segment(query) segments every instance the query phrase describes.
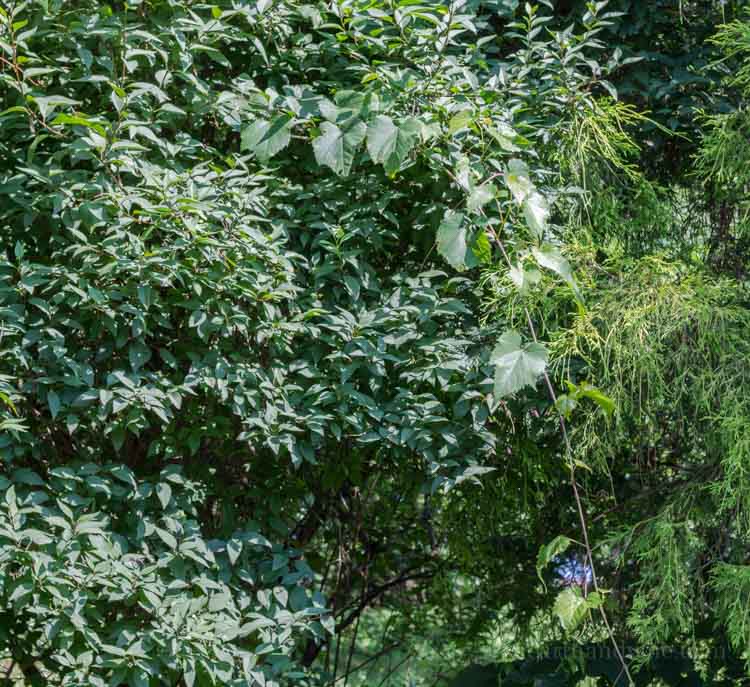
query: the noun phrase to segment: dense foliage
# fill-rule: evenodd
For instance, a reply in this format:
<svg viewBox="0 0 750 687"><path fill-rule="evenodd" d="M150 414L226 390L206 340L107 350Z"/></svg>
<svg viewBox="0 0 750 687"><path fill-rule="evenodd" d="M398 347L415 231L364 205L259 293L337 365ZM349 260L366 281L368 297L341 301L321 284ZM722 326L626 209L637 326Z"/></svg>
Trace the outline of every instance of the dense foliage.
<svg viewBox="0 0 750 687"><path fill-rule="evenodd" d="M750 16L738 3L697 0L520 3L516 0L277 0L132 0L121 2L39 0L0 3L0 402L0 655L8 679L36 685L481 685L517 685L740 684L748 678L750 489L747 189Z"/></svg>

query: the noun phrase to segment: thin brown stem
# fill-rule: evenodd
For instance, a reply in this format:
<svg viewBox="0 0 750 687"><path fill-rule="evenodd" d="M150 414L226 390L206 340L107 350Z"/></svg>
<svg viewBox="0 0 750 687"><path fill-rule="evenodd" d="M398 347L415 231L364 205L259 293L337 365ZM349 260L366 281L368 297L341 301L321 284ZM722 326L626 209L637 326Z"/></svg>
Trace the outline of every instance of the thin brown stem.
<svg viewBox="0 0 750 687"><path fill-rule="evenodd" d="M408 653L404 658L404 659L399 662L391 669L389 671L378 684L378 687L382 687L393 674L405 663L412 658L412 654Z"/></svg>
<svg viewBox="0 0 750 687"><path fill-rule="evenodd" d="M576 505L586 557L591 570L592 581L594 589L597 593L601 594L589 538L587 520L576 478L576 466L564 416L558 410L558 420L563 438L570 476L570 482ZM604 608L599 606L601 616L609 637L622 668L622 672L626 675L630 685L634 684L628 665L616 639L612 628ZM509 270L512 266L509 256L501 239L493 227L489 225L489 229L505 260ZM552 405L557 407L557 396L549 375L545 369L543 376ZM528 308L524 306L524 311L531 336L534 342L538 343L536 331Z"/></svg>
<svg viewBox="0 0 750 687"><path fill-rule="evenodd" d="M337 677L333 684L346 678L351 674L355 673L371 663L381 658L388 653L399 647L401 643L395 643L386 647L374 655L368 658L360 663L344 675Z"/></svg>

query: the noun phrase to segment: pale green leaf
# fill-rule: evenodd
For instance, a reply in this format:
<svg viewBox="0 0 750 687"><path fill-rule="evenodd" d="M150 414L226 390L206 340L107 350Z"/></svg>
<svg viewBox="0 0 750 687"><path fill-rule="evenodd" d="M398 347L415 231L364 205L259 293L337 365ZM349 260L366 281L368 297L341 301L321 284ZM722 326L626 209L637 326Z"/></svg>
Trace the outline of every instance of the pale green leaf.
<svg viewBox="0 0 750 687"><path fill-rule="evenodd" d="M532 190L525 199L523 203L523 210L526 221L529 227L534 233L538 239L542 238L547 227L550 211L548 203L545 197L536 190Z"/></svg>
<svg viewBox="0 0 750 687"><path fill-rule="evenodd" d="M459 271L465 269L466 265L465 263L468 246L467 243L466 229L463 225L463 213L459 212L447 211L439 227L437 234L437 246L439 254L452 266Z"/></svg>
<svg viewBox="0 0 750 687"><path fill-rule="evenodd" d="M157 496L161 504L162 508L166 509L172 497L172 490L169 484L163 482L156 485L156 490Z"/></svg>
<svg viewBox="0 0 750 687"><path fill-rule="evenodd" d="M541 273L536 269L519 263L510 267L509 274L511 279L518 288L523 295L528 292L530 288L537 284L541 281Z"/></svg>
<svg viewBox="0 0 750 687"><path fill-rule="evenodd" d="M565 630L569 632L577 628L585 617L588 610L588 605L580 590L576 587L567 587L559 593L556 599L553 610L558 617Z"/></svg>
<svg viewBox="0 0 750 687"><path fill-rule="evenodd" d="M177 548L177 541L175 537L169 532L161 528L155 528L156 533L159 537L169 548L173 550Z"/></svg>
<svg viewBox="0 0 750 687"><path fill-rule="evenodd" d="M382 115L375 118L367 129L367 150L374 163L382 163L387 174L393 175L398 171L419 138L420 128L419 122L413 118L409 118L396 125L389 116Z"/></svg>
<svg viewBox="0 0 750 687"><path fill-rule="evenodd" d="M496 194L496 187L490 182L475 187L472 189L467 200L467 209L469 213L476 213L485 205L494 199Z"/></svg>
<svg viewBox="0 0 750 687"><path fill-rule="evenodd" d="M514 143L514 141L517 137L516 132L508 125L504 123L500 123L495 127L489 127L488 131L502 149L508 152L516 152L520 150L519 146Z"/></svg>
<svg viewBox="0 0 750 687"><path fill-rule="evenodd" d="M473 115L471 109L465 109L455 115L449 120L448 128L449 134L454 134L468 127L472 120Z"/></svg>
<svg viewBox="0 0 750 687"><path fill-rule="evenodd" d="M550 244L545 244L540 247L531 249L533 256L541 267L548 269L561 277L572 289L577 300L582 303L582 296L573 275L570 265L567 260L560 252L558 248Z"/></svg>
<svg viewBox="0 0 750 687"><path fill-rule="evenodd" d="M344 129L328 121L323 122L320 126L322 134L313 141L313 148L316 160L320 165L327 166L340 176L347 176L351 169L355 154L366 135L367 129L366 125L361 120L355 120Z"/></svg>
<svg viewBox="0 0 750 687"><path fill-rule="evenodd" d="M271 121L258 119L243 130L241 136L241 148L249 150L255 154L261 162L265 163L276 154L287 147L291 139L291 130L294 124L294 119L285 114L275 116Z"/></svg>
<svg viewBox="0 0 750 687"><path fill-rule="evenodd" d="M231 602L231 597L229 593L225 592L221 592L211 596L209 602L209 610L212 612L219 612L225 610Z"/></svg>
<svg viewBox="0 0 750 687"><path fill-rule="evenodd" d="M521 205L534 189L534 185L530 178L528 167L522 160L513 158L508 162L507 169L505 176L506 183L516 201Z"/></svg>
<svg viewBox="0 0 750 687"><path fill-rule="evenodd" d="M491 362L495 364L495 379L494 394L497 399L510 395L527 386L534 386L540 375L545 371L548 357L547 349L543 345L534 342L523 345L519 334L513 330L509 330L502 335L491 356Z"/></svg>

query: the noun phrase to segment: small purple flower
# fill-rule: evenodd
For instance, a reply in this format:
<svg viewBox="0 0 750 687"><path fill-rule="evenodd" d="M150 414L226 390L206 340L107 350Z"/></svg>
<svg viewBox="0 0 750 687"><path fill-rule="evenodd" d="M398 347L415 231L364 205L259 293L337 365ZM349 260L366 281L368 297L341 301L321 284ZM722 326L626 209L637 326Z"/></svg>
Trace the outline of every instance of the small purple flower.
<svg viewBox="0 0 750 687"><path fill-rule="evenodd" d="M576 557L571 557L562 560L555 568L555 572L559 578L559 583L563 586L578 586L587 590L592 581L592 571L590 565Z"/></svg>

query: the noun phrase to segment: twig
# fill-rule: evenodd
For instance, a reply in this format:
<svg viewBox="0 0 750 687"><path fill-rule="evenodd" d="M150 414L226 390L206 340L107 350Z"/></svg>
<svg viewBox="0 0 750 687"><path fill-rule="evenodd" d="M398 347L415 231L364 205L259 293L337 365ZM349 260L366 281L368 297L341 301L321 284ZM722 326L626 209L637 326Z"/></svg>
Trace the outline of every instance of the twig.
<svg viewBox="0 0 750 687"><path fill-rule="evenodd" d="M379 683L377 687L382 687L385 683L391 676L395 672L407 661L412 657L412 653L408 653L403 660L398 663L391 669L389 671Z"/></svg>
<svg viewBox="0 0 750 687"><path fill-rule="evenodd" d="M355 649L361 617L361 612L357 617L355 624L353 636L349 650L347 662L344 676L345 678L344 687L348 684L348 677L350 673L353 656ZM362 591L360 603L363 602L366 593L370 567L369 565L366 569L362 587Z"/></svg>
<svg viewBox="0 0 750 687"><path fill-rule="evenodd" d="M434 571L427 570L409 574L413 570L417 569L420 566L416 566L406 571L399 576L388 581L376 587L371 591L363 596L359 604L353 609L349 615L338 623L335 629L337 633L342 631L352 623L358 617L371 601L379 596L389 589L405 582L420 579L428 579L434 576ZM342 615L346 608L342 608L340 612Z"/></svg>
<svg viewBox="0 0 750 687"><path fill-rule="evenodd" d="M453 21L455 9L454 2L450 2L448 15L446 23L446 29L442 44L435 59L435 66L422 89L422 92L427 93L436 75L442 66L442 60L450 38L450 33ZM413 114L416 113L417 102L415 99L413 106ZM440 36L437 40L441 40Z"/></svg>
<svg viewBox="0 0 750 687"><path fill-rule="evenodd" d="M5 674L5 680L10 680L15 666L15 660L11 658L8 663L7 668Z"/></svg>
<svg viewBox="0 0 750 687"><path fill-rule="evenodd" d="M341 634L338 634L336 643L336 647L334 663L333 674L333 683L335 683L338 669L340 653L341 641Z"/></svg>
<svg viewBox="0 0 750 687"><path fill-rule="evenodd" d="M357 672L371 663L381 658L386 654L400 646L400 643L395 643L383 649L374 655L368 658L353 668L346 674L336 678L332 684L334 684L339 681L348 677L348 675Z"/></svg>

